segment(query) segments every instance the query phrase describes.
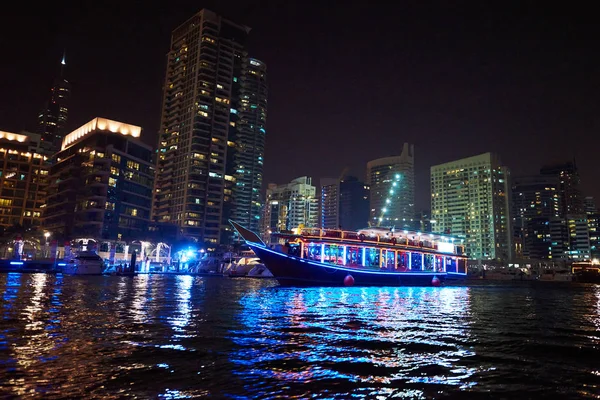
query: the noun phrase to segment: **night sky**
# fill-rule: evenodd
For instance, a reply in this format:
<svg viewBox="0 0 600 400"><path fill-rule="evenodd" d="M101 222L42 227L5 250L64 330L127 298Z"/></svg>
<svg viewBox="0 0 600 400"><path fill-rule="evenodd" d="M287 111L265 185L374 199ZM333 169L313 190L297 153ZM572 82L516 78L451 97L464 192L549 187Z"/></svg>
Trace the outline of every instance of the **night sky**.
<svg viewBox="0 0 600 400"><path fill-rule="evenodd" d="M543 3L493 9L484 4L411 1L392 6L375 2L297 2L171 1L159 6L146 2L102 2L46 2L39 5L22 1L11 10L4 10L0 33L0 94L0 131L36 130L36 118L57 73L63 49L67 50L67 76L73 86L68 129L74 129L97 115L143 126L143 140L156 147L165 63L172 30L204 6L252 28L249 45L250 55L267 63L270 86L265 181L283 183L298 176L337 177L346 166L363 178L368 160L399 153L405 140L415 144L416 161L417 209L429 208L429 166L489 151L496 151L516 175L537 173L541 164L577 158L586 195L599 196L600 69L595 15L589 10L552 9Z"/></svg>

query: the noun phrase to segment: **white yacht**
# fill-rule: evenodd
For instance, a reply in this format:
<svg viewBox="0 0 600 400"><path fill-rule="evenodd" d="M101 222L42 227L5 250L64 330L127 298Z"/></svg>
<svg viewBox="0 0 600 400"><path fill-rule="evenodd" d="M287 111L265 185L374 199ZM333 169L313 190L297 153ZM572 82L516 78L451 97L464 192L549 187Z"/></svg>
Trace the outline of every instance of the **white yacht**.
<svg viewBox="0 0 600 400"><path fill-rule="evenodd" d="M81 251L63 267L63 274L80 275L100 275L103 273L104 265L102 258L92 251Z"/></svg>

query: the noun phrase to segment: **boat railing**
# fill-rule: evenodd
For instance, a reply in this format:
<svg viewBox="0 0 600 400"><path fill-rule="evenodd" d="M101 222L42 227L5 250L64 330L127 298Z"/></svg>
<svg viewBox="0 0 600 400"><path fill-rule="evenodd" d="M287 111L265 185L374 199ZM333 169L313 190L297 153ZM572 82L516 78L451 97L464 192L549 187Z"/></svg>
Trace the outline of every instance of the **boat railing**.
<svg viewBox="0 0 600 400"><path fill-rule="evenodd" d="M395 245L407 246L438 250L438 245L435 241L413 239L405 236L371 235L367 236L353 231L347 231L330 229L310 228L305 228L300 231L302 236L322 239L323 238L345 240L353 240L370 243L383 243ZM455 253L460 255L462 252L460 246L455 246Z"/></svg>

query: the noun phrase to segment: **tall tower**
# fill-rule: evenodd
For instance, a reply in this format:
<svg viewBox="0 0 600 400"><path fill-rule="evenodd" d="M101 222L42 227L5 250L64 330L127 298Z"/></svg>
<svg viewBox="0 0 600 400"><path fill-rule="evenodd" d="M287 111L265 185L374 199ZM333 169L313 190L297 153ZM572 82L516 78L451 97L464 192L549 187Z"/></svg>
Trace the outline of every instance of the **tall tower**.
<svg viewBox="0 0 600 400"><path fill-rule="evenodd" d="M66 58L64 53L60 65L60 73L59 77L55 79L54 84L51 90L50 97L38 117L39 132L41 136L41 141L40 146L42 150L50 154L57 153L60 149L68 116L68 110L67 106L71 90L71 85L65 78Z"/></svg>
<svg viewBox="0 0 600 400"><path fill-rule="evenodd" d="M575 161L545 166L540 171L541 175L558 177L560 184L561 208L562 206L561 216L584 214L585 213L584 202L580 186L580 178Z"/></svg>
<svg viewBox="0 0 600 400"><path fill-rule="evenodd" d="M260 219L263 202L261 194L263 179L263 171L266 129L267 105L267 84L266 65L257 59L249 58L242 63L240 70L238 82L234 82L237 92L234 98L235 104L231 111L231 116L235 126L230 127L230 141L235 145L229 147L232 157L227 158L232 160L233 165L229 166L235 179L235 185L233 189L233 200L232 215L235 220L253 231L258 232L260 225ZM228 227L228 220L223 220L224 225Z"/></svg>
<svg viewBox="0 0 600 400"><path fill-rule="evenodd" d="M467 252L471 259L486 260L494 259L506 261L512 259L512 236L509 206L510 192L508 168L503 166L497 156L490 152L479 155L442 164L431 167L431 223L433 232L451 234L464 240Z"/></svg>
<svg viewBox="0 0 600 400"><path fill-rule="evenodd" d="M401 155L397 156L382 158L367 162L367 182L370 187L370 224L376 226L394 226L398 228L406 228L413 229L415 213L414 208L414 146L405 142Z"/></svg>
<svg viewBox="0 0 600 400"><path fill-rule="evenodd" d="M225 19L211 11L203 9L172 32L171 45L168 55L163 98L161 126L159 137L152 217L155 222L176 224L184 236L206 244L210 247L230 242L232 234L227 219L240 215L248 218L241 221L256 220L261 206L260 197L266 115L266 66L262 62L247 57L245 42L250 28Z"/></svg>

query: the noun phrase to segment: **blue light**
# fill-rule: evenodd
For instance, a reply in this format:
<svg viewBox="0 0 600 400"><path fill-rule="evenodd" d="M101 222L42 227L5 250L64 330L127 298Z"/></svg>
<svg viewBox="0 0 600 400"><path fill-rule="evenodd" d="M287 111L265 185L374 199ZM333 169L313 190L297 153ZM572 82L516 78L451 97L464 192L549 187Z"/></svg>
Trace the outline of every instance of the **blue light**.
<svg viewBox="0 0 600 400"><path fill-rule="evenodd" d="M188 258L190 258L194 257L194 251L190 249L188 250L187 250L186 254Z"/></svg>
<svg viewBox="0 0 600 400"><path fill-rule="evenodd" d="M17 261L12 261L11 260L10 265L23 265L24 263L25 262Z"/></svg>
<svg viewBox="0 0 600 400"><path fill-rule="evenodd" d="M59 263L56 265L60 266L64 266L62 267L66 266L66 263Z"/></svg>

